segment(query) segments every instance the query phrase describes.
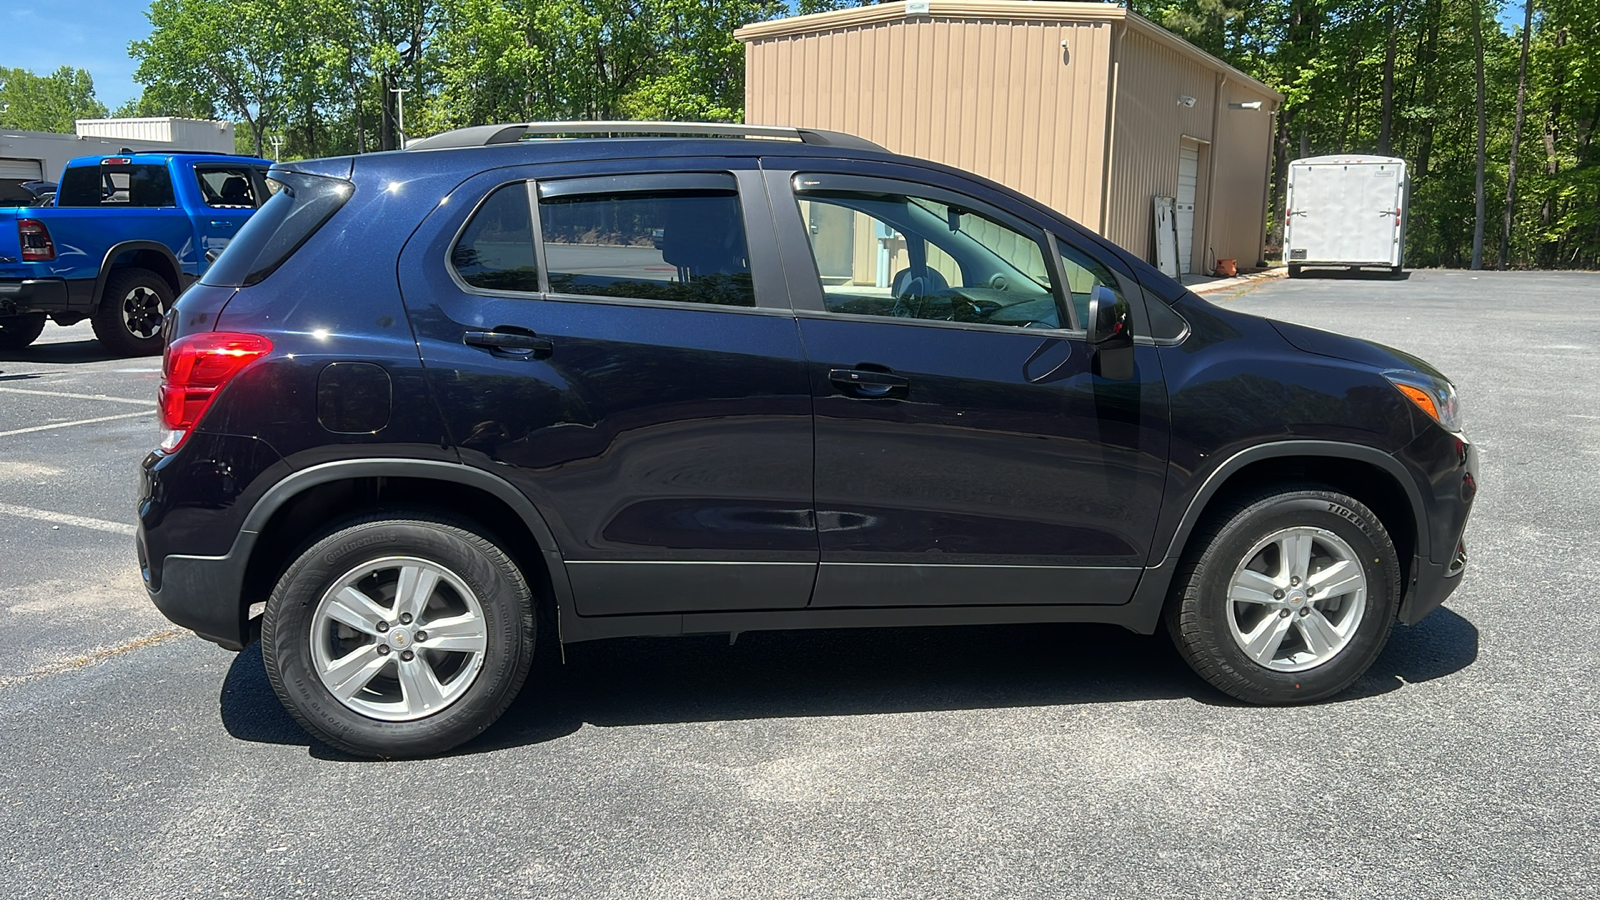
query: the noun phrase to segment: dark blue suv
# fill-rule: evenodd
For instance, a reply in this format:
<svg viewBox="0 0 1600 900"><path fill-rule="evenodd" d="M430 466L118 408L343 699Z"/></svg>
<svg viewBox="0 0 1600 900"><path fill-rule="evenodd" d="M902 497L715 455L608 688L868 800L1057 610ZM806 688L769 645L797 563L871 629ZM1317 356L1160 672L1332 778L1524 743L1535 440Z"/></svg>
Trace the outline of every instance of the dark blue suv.
<svg viewBox="0 0 1600 900"><path fill-rule="evenodd" d="M1219 309L1054 211L986 180L830 132L742 126L568 123L470 128L428 139L403 152L275 165L274 194L169 317L161 409L167 438L143 463L137 551L151 598L171 620L231 649L259 638L272 685L299 722L328 743L360 755L407 756L440 752L486 729L523 687L536 646L623 636L924 624L1105 622L1149 633L1164 621L1181 653L1212 685L1251 703L1309 702L1344 690L1374 661L1395 621L1417 622L1459 584L1477 467L1450 382L1421 360L1371 343Z"/></svg>

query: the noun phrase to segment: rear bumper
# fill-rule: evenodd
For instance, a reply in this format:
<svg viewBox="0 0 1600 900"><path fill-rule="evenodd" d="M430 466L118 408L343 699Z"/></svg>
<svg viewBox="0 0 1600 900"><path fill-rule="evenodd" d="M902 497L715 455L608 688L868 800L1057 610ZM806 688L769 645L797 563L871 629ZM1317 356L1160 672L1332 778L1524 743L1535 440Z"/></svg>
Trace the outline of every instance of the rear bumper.
<svg viewBox="0 0 1600 900"><path fill-rule="evenodd" d="M244 609L239 602L248 552L233 551L222 557L169 555L161 562L159 581L152 582L150 565L144 563L144 549L141 535L140 546L141 566L148 595L160 612L175 624L193 631L200 637L231 650L241 650L245 646L248 631Z"/></svg>
<svg viewBox="0 0 1600 900"><path fill-rule="evenodd" d="M0 315L14 315L41 312L50 313L67 311L70 307L70 294L67 281L63 279L0 279Z"/></svg>

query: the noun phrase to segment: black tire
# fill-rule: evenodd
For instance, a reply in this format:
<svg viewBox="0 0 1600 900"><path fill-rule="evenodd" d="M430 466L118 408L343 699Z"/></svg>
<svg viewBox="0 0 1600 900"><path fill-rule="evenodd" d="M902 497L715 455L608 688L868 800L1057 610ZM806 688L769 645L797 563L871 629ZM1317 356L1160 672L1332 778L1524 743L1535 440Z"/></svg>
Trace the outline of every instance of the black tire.
<svg viewBox="0 0 1600 900"><path fill-rule="evenodd" d="M498 719L521 689L531 665L536 637L532 594L520 570L500 547L472 530L426 514L374 515L347 523L308 546L282 576L267 603L262 630L262 652L269 681L288 711L311 733L334 747L359 756L398 758L426 756L444 752L476 736ZM425 651L431 609L444 619L456 614L443 609L445 602L459 599L448 581L414 620L393 615L381 638L335 624L319 612L331 590L352 573L374 566L386 566L395 556L420 560L456 576L480 607L483 630L481 665L473 669L454 654ZM401 683L401 655L408 665L426 664L435 675L440 660L456 663L465 683L445 689L459 691L438 710L390 720L362 708L384 699L384 689L403 706L411 702ZM348 630L351 650L334 649L342 660L372 649L371 663L383 666L363 684L373 685L349 702L337 698L324 681L314 640L336 645L342 632ZM384 589L376 576L352 585L383 603ZM407 643L388 647L408 630ZM387 594L389 611L402 608Z"/></svg>
<svg viewBox="0 0 1600 900"><path fill-rule="evenodd" d="M0 317L0 351L20 350L32 344L43 331L48 317L42 313L4 317Z"/></svg>
<svg viewBox="0 0 1600 900"><path fill-rule="evenodd" d="M162 321L176 299L172 286L162 277L147 269L127 267L114 270L107 279L103 294L92 315L92 326L97 339L111 351L124 356L152 355L161 353L163 348Z"/></svg>
<svg viewBox="0 0 1600 900"><path fill-rule="evenodd" d="M1341 493L1312 485L1263 491L1213 514L1190 542L1191 550L1176 575L1166 614L1167 627L1182 656L1200 676L1230 696L1254 704L1308 703L1329 697L1346 689L1371 666L1386 642L1397 613L1400 585L1400 565L1394 544L1378 517L1360 502ZM1229 600L1235 575L1250 576L1243 569L1272 570L1273 557L1282 552L1279 545L1260 546L1277 535L1308 534L1287 529L1310 529L1320 536L1311 540L1311 581L1334 564L1341 543L1365 579L1364 602L1353 592L1314 600L1326 606L1308 610L1324 623L1344 612L1345 642L1319 662L1307 628L1316 626L1301 609L1315 604L1290 588L1279 606ZM1259 626L1274 625L1286 636L1267 653L1285 652L1289 658L1257 662L1234 635L1252 615ZM1284 671L1274 667L1309 665L1300 671Z"/></svg>
<svg viewBox="0 0 1600 900"><path fill-rule="evenodd" d="M1302 266L1292 264L1288 266L1288 277L1293 278L1301 277L1302 273Z"/></svg>

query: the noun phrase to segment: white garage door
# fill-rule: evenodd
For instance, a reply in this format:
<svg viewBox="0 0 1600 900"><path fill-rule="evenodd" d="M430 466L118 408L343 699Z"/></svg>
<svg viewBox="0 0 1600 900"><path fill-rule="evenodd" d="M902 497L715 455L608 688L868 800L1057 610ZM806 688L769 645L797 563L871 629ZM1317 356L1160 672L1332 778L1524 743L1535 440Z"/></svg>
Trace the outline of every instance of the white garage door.
<svg viewBox="0 0 1600 900"><path fill-rule="evenodd" d="M1198 174L1198 143L1185 139L1180 144L1180 152L1176 210L1176 219L1178 239L1178 260L1183 274L1192 272L1192 254Z"/></svg>
<svg viewBox="0 0 1600 900"><path fill-rule="evenodd" d="M31 160L0 158L0 178L11 179L26 181L42 180L40 162L36 160Z"/></svg>

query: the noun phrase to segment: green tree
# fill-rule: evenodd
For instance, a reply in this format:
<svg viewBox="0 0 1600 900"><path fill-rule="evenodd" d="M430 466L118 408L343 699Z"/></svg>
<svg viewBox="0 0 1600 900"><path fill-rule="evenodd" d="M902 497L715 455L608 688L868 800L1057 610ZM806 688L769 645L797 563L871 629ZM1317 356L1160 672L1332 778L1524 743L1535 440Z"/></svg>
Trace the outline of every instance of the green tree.
<svg viewBox="0 0 1600 900"><path fill-rule="evenodd" d="M96 99L92 78L86 70L64 66L48 76L39 76L26 69L0 67L0 127L21 130L64 133L73 133L76 119L105 117L108 109Z"/></svg>

